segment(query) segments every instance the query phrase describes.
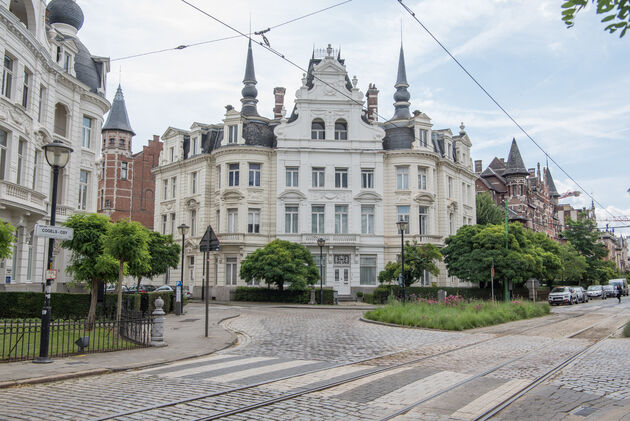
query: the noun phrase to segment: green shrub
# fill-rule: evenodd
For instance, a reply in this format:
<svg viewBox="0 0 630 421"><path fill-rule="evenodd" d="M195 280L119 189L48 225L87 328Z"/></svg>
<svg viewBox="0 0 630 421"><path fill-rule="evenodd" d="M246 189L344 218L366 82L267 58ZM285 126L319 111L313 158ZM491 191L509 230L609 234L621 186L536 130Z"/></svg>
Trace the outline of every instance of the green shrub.
<svg viewBox="0 0 630 421"><path fill-rule="evenodd" d="M235 301L266 302L289 303L307 304L310 300L310 290L279 290L274 288L254 287L237 287L232 298ZM323 289L324 300L324 304L334 304L334 294L332 289ZM319 305L320 297L319 288L315 290L315 300Z"/></svg>
<svg viewBox="0 0 630 421"><path fill-rule="evenodd" d="M492 293L490 288L482 288L474 287L470 288L462 287L440 287L436 286L426 287L412 287L405 288L405 292L408 297L414 294L416 298L437 299L437 290L444 290L449 295L458 295L468 299L480 299L487 300L491 298ZM397 285L381 285L373 291L374 296L373 301L374 304L382 304L386 303L390 295L400 296L400 287ZM514 297L521 297L526 300L529 293L527 289L523 287L518 287L513 290ZM503 290L495 284L495 298L500 301L503 296Z"/></svg>
<svg viewBox="0 0 630 421"><path fill-rule="evenodd" d="M500 302L496 303L480 301L453 300L449 303L437 303L433 301L425 302L404 303L397 302L389 304L385 307L366 312L364 315L367 319L408 326L448 330L462 330L498 324L523 319L542 316L550 313L550 306L546 303L520 302L516 301L508 303Z"/></svg>
<svg viewBox="0 0 630 421"><path fill-rule="evenodd" d="M365 303L374 304L374 294L370 293L364 293L363 296L363 300Z"/></svg>
<svg viewBox="0 0 630 421"><path fill-rule="evenodd" d="M44 293L38 292L0 292L0 318L40 318L44 300ZM52 318L83 318L87 316L90 304L90 294L51 293ZM165 302L164 309L167 313L173 311L173 292L154 292L147 294L123 294L123 300L127 300L128 308L152 312L154 308L153 302L158 295L162 297ZM115 314L117 299L116 294L105 294L105 303L97 307L97 315L101 316Z"/></svg>

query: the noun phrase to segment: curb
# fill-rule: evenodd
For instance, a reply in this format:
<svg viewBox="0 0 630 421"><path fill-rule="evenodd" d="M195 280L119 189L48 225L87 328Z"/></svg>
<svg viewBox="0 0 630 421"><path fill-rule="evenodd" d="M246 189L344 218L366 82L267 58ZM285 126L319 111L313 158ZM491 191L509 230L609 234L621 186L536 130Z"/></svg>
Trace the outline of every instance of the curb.
<svg viewBox="0 0 630 421"><path fill-rule="evenodd" d="M219 348L207 353L191 355L177 359L159 362L143 364L132 366L112 368L104 368L73 372L47 376L30 378L5 382L0 382L0 390L14 387L54 382L77 378L114 373L125 371L149 368L160 365L173 363L201 357L213 354L222 351L231 347L238 343L238 339L236 336L231 342ZM240 316L240 314L226 317L217 322L217 326L224 321L230 319L235 318ZM225 331L230 331L222 327Z"/></svg>

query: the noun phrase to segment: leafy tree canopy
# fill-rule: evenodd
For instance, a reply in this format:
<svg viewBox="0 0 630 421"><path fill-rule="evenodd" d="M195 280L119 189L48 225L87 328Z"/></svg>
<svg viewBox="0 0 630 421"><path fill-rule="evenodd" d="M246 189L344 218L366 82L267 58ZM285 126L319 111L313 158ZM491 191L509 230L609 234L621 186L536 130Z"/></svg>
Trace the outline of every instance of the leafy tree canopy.
<svg viewBox="0 0 630 421"><path fill-rule="evenodd" d="M10 258L12 254L12 249L11 245L15 240L14 231L15 233L15 228L9 223L4 221L0 221L0 259Z"/></svg>
<svg viewBox="0 0 630 421"><path fill-rule="evenodd" d="M578 254L584 257L586 262L586 269L582 274L580 281L580 285L589 285L594 283L605 284L607 280L614 277L615 270L614 263L607 263L602 260L608 256L608 251L605 245L599 243L599 232L594 221L580 214L577 221L569 220L566 221L567 229L560 234L574 247Z"/></svg>
<svg viewBox="0 0 630 421"><path fill-rule="evenodd" d="M490 280L491 268L494 260L495 280L502 281L512 281L518 284L522 284L528 279L539 276L543 271L543 258L540 250L535 250L535 246L520 224L509 224L508 250L506 246L504 227L500 225L475 225L463 226L458 230L457 234L446 239L446 246L442 251L449 275L458 277L463 280L478 283Z"/></svg>
<svg viewBox="0 0 630 421"><path fill-rule="evenodd" d="M179 263L181 248L178 244L174 242L171 235L164 235L145 229L147 236L147 242L148 252L150 256L148 262L142 262L136 261L129 263L128 274L138 279L138 283L143 278L150 278L166 273L169 268L176 268Z"/></svg>
<svg viewBox="0 0 630 421"><path fill-rule="evenodd" d="M561 246L559 256L562 264L562 268L557 278L564 283L569 283L580 284L588 267L586 259L584 256L580 255L573 245L569 242Z"/></svg>
<svg viewBox="0 0 630 421"><path fill-rule="evenodd" d="M436 263L441 260L442 256L439 249L432 244L419 245L414 241L413 245L407 242L405 246L405 277L404 275L405 286L408 287L423 278L425 270L435 276L439 275L439 269ZM388 262L384 270L379 273L378 278L380 283L398 282L397 281L402 269L401 262Z"/></svg>
<svg viewBox="0 0 630 421"><path fill-rule="evenodd" d="M306 247L300 244L281 240L275 240L246 257L241 264L240 277L246 281L263 280L269 285L274 285L282 291L285 283L290 283L289 289L303 289L317 282L319 278L319 272L311 253Z"/></svg>
<svg viewBox="0 0 630 421"><path fill-rule="evenodd" d="M485 225L490 224L504 224L505 212L503 208L495 204L489 193L481 193L476 195L476 204L477 224Z"/></svg>
<svg viewBox="0 0 630 421"><path fill-rule="evenodd" d="M596 5L596 13L599 15L604 15L601 22L606 24L605 30L613 33L620 29L620 38L623 37L630 26L630 0L591 0L591 3ZM575 20L575 16L588 5L589 0L567 0L562 6L562 19L569 28L574 26Z"/></svg>

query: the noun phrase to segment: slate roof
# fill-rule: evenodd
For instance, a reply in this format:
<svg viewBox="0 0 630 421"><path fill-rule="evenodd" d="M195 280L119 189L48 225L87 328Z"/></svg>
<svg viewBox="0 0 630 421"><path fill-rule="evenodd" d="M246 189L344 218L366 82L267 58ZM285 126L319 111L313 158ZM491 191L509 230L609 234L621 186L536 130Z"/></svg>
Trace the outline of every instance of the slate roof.
<svg viewBox="0 0 630 421"><path fill-rule="evenodd" d="M82 26L84 22L84 15L79 5L73 0L52 0L47 6L49 17L49 24L62 23L70 25L79 30Z"/></svg>
<svg viewBox="0 0 630 421"><path fill-rule="evenodd" d="M85 46L85 45L75 38L73 41L77 47L78 51L74 61L74 68L77 79L87 85L92 93L97 93L99 86L100 86L101 76L99 69L91 54Z"/></svg>
<svg viewBox="0 0 630 421"><path fill-rule="evenodd" d="M557 190L554 181L550 172L549 168L547 168L545 172L545 178L546 178L545 182L547 185L551 197L559 197L560 195Z"/></svg>
<svg viewBox="0 0 630 421"><path fill-rule="evenodd" d="M102 131L109 130L118 130L128 132L135 136L135 133L130 125L122 90L120 85L119 85L115 96L106 123L102 126Z"/></svg>
<svg viewBox="0 0 630 421"><path fill-rule="evenodd" d="M256 87L257 81L256 81L253 57L252 48L250 38L248 45L245 74L243 80L244 86L242 90L242 97L241 101L243 105L241 111L242 115L251 116L258 116L257 108L256 105L258 101L257 99L258 92Z"/></svg>
<svg viewBox="0 0 630 421"><path fill-rule="evenodd" d="M530 174L525 167L519 150L515 139L513 139L509 154L505 171L504 170L503 176L514 175L519 175L526 176Z"/></svg>

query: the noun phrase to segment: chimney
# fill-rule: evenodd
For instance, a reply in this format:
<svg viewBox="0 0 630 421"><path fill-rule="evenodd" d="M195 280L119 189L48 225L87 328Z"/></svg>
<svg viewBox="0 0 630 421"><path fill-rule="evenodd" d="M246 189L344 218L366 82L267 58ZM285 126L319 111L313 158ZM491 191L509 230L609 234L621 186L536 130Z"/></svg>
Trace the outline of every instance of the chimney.
<svg viewBox="0 0 630 421"><path fill-rule="evenodd" d="M284 105L284 98L286 90L284 87L276 87L273 92L275 99L275 105L273 109L274 117L275 119L279 119L283 117L282 112Z"/></svg>
<svg viewBox="0 0 630 421"><path fill-rule="evenodd" d="M366 95L367 99L368 113L368 120L372 122L374 121L378 121L378 95L379 91L374 84L370 83Z"/></svg>
<svg viewBox="0 0 630 421"><path fill-rule="evenodd" d="M160 136L158 135L153 135L153 141L151 142L159 142L160 140Z"/></svg>
<svg viewBox="0 0 630 421"><path fill-rule="evenodd" d="M474 163L475 168L475 172L476 174L480 174L482 171L482 160L475 160Z"/></svg>
<svg viewBox="0 0 630 421"><path fill-rule="evenodd" d="M539 183L541 180L541 175L540 164L538 161L537 166L537 171Z"/></svg>
<svg viewBox="0 0 630 421"><path fill-rule="evenodd" d="M530 177L535 178L536 176L536 169L534 168L530 168L528 169L529 175Z"/></svg>

